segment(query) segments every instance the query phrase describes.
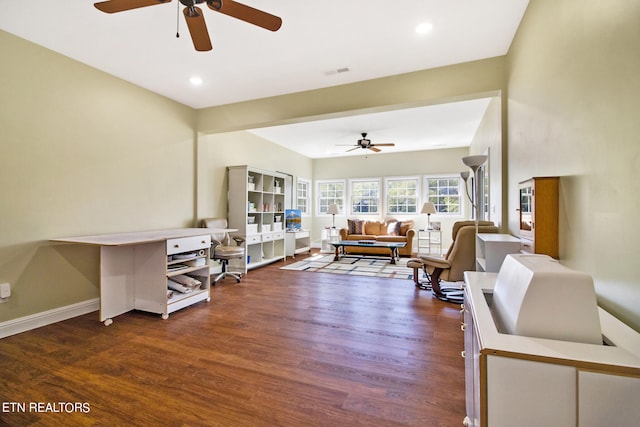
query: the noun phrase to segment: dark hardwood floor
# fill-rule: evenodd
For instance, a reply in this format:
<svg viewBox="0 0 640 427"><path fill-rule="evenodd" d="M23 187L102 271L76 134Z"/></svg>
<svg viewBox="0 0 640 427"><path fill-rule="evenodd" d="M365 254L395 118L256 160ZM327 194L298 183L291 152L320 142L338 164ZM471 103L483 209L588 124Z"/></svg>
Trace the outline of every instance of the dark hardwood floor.
<svg viewBox="0 0 640 427"><path fill-rule="evenodd" d="M229 278L212 289L212 299L171 314L168 320L140 311L117 316L111 326L105 327L94 313L0 340L0 425L17 426L351 426L461 426L464 415L464 390L463 335L460 329L459 306L437 300L429 292L416 290L411 280L384 279L280 270L282 261L250 272L239 285Z"/></svg>

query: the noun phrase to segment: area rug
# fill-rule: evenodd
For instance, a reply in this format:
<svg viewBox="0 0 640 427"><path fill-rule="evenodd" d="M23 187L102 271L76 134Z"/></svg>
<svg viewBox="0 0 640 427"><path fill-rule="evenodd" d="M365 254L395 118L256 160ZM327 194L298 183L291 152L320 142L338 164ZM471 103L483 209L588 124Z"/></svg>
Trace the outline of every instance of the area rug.
<svg viewBox="0 0 640 427"><path fill-rule="evenodd" d="M396 264L391 264L388 258L384 258L353 256L346 256L337 261L334 261L334 255L320 254L316 254L294 263L280 268L290 270L342 274L388 278L407 279L412 279L413 269L406 267L408 258L400 258Z"/></svg>

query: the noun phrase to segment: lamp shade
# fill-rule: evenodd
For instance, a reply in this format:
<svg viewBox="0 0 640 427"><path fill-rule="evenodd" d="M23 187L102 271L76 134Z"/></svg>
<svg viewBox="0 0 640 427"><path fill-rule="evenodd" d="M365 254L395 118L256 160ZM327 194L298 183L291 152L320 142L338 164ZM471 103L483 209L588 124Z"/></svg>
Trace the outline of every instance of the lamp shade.
<svg viewBox="0 0 640 427"><path fill-rule="evenodd" d="M466 156L461 159L464 165L465 165L472 169L474 172L487 161L488 157L487 155L473 155L469 156Z"/></svg>
<svg viewBox="0 0 640 427"><path fill-rule="evenodd" d="M330 205L329 205L327 210L327 214L329 214L333 215L338 214L338 208L337 204L332 204Z"/></svg>
<svg viewBox="0 0 640 427"><path fill-rule="evenodd" d="M421 213L424 214L435 214L436 212L435 205L431 202L425 202L422 207Z"/></svg>

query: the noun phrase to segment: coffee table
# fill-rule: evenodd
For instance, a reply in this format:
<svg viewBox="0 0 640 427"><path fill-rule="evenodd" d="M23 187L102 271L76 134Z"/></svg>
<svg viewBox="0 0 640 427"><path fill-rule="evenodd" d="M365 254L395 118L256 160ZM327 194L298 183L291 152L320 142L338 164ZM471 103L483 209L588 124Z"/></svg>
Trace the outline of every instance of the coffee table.
<svg viewBox="0 0 640 427"><path fill-rule="evenodd" d="M344 256L344 247L371 247L388 248L390 251L390 263L395 264L398 257L398 248L406 247L406 242L392 242L368 240L343 240L345 241L334 242L330 243L335 247L335 254L334 261L338 261L341 255ZM362 254L366 256L368 254Z"/></svg>

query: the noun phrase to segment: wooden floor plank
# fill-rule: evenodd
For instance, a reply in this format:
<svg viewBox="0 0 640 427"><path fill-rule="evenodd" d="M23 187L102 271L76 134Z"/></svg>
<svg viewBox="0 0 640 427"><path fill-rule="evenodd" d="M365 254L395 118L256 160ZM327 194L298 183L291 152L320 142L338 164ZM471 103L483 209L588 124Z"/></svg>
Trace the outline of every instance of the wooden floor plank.
<svg viewBox="0 0 640 427"><path fill-rule="evenodd" d="M281 270L282 261L249 272L240 284L228 279L212 289L212 301L200 303L174 313L166 321L148 313L132 312L116 317L112 326L104 327L93 313L0 340L0 402L87 402L89 412L0 411L0 425L23 426L97 425L168 426L450 426L461 425L464 417L464 364L460 354L463 347L459 306L439 301L426 292L417 290L411 280L377 278Z"/></svg>

